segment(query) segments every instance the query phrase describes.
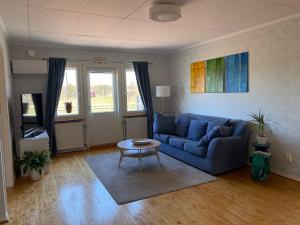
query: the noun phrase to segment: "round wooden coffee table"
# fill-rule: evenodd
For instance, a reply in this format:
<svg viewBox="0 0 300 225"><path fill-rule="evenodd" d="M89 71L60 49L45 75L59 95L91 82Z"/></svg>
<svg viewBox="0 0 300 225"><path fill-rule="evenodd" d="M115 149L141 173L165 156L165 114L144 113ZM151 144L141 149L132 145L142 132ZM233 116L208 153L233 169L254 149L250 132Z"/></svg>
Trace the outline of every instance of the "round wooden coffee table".
<svg viewBox="0 0 300 225"><path fill-rule="evenodd" d="M132 139L127 139L129 140L125 140L118 142L117 146L120 150L120 157L118 167L120 167L123 157L139 158L139 162L140 172L142 171L142 158L150 156L156 156L160 164L161 166L161 164L158 151L158 148L162 142L152 139L150 144L141 145L137 145L133 144Z"/></svg>

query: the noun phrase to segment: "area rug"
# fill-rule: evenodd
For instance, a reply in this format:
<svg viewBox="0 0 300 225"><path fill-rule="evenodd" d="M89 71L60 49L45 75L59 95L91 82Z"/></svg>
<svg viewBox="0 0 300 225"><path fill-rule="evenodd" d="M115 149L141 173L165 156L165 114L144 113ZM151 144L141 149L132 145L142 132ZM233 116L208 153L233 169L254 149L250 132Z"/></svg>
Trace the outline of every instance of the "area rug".
<svg viewBox="0 0 300 225"><path fill-rule="evenodd" d="M123 160L120 168L118 168L118 161L120 156L120 152L110 152L108 153L102 153L95 155L90 155L86 157L87 163L105 187L117 204L123 204L159 195L212 181L217 179L217 178L173 158L161 152L160 156L162 167L155 156L147 157L142 159L142 172L139 171L139 163L137 158L123 158Z"/></svg>

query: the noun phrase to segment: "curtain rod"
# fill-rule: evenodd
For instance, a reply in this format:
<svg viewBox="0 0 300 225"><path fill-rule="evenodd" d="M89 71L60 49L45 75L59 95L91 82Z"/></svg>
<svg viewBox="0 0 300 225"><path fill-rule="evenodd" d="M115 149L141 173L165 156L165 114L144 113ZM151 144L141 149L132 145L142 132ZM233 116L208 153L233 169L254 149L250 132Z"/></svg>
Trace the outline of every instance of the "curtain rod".
<svg viewBox="0 0 300 225"><path fill-rule="evenodd" d="M67 61L80 62L88 62L101 64L108 63L114 63L127 64L131 64L132 62L117 61L105 60L105 58L99 58L97 61L97 56L94 60L90 60L78 59L74 59L68 60L67 58ZM42 60L46 60L46 61L50 58L41 58ZM148 64L155 64L152 62L148 62Z"/></svg>

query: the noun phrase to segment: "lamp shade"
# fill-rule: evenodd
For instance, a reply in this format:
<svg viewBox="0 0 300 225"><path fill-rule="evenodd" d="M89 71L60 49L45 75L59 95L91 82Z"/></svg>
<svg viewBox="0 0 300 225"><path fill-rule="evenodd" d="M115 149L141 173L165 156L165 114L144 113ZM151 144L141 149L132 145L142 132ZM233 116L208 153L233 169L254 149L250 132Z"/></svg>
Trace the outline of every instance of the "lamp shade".
<svg viewBox="0 0 300 225"><path fill-rule="evenodd" d="M156 86L156 97L169 97L170 95L170 86Z"/></svg>

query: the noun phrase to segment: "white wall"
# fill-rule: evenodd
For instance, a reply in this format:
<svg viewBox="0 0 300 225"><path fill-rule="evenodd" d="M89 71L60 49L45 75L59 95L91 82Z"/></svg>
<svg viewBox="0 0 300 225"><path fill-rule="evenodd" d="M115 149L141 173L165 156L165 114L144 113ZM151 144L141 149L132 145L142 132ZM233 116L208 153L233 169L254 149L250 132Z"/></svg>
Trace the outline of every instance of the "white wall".
<svg viewBox="0 0 300 225"><path fill-rule="evenodd" d="M299 117L300 108L299 100L300 92L300 18L296 18L269 26L196 47L184 50L170 55L170 72L175 98L172 98L172 108L176 113L183 112L190 112L208 115L220 116L234 118L249 119L249 113L258 111L260 107L267 116L278 123L279 125L274 126L274 135L272 139L272 165L273 171L292 178L300 180L300 115ZM190 63L196 61L239 53L239 52L249 51L249 93L235 93L213 94L209 93L199 94L190 94ZM290 153L294 156L292 163L288 163L284 158L284 153Z"/></svg>
<svg viewBox="0 0 300 225"><path fill-rule="evenodd" d="M12 140L11 138L13 134L11 128L12 124L10 123L9 106L12 100L12 95L10 69L9 62L8 47L4 33L3 29L0 22L0 221L3 221L7 219L6 193L6 186L13 186L14 184L13 164L12 151Z"/></svg>
<svg viewBox="0 0 300 225"><path fill-rule="evenodd" d="M27 54L28 49L34 49L37 53L35 58L62 57L66 57L70 61L77 59L92 60L96 57L103 57L107 59L107 61L130 62L135 60L153 62L149 66L150 81L152 86L153 102L154 108L159 110L160 106L160 102L155 97L155 86L167 84L169 83L168 71L169 69L166 55L160 54L148 54L134 53L98 51L69 48L51 48L35 47L11 46L10 51L11 59L26 59L30 58ZM35 75L13 75L15 102L15 108L14 119L16 136L21 137L20 127L21 123L20 106L20 94L25 93L41 92L46 97L47 76Z"/></svg>

